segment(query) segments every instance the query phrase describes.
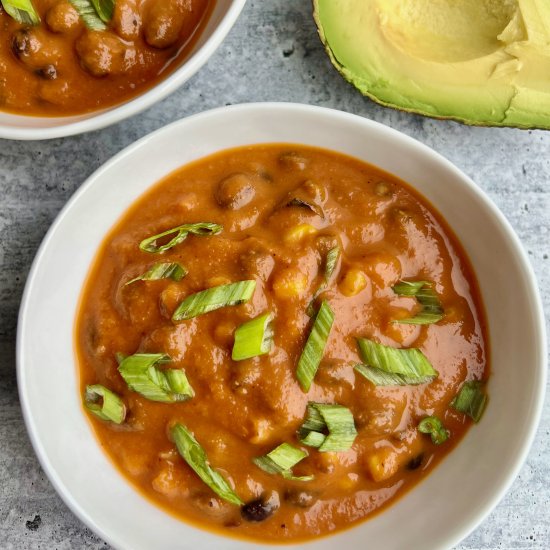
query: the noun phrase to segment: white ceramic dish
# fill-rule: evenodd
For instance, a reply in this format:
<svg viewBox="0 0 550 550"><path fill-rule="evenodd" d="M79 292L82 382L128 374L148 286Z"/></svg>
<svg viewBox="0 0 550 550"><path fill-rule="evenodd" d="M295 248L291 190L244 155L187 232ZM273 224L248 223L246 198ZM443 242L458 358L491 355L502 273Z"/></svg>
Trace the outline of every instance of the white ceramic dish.
<svg viewBox="0 0 550 550"><path fill-rule="evenodd" d="M385 512L356 527L333 536L290 548L310 547L316 550L365 548L391 550L413 549L432 550L451 547L475 528L508 490L526 456L538 423L544 397L546 345L543 316L535 278L520 243L503 216L473 182L442 157L420 143L393 130L360 117L331 110L291 104L254 104L218 109L177 122L145 138L123 151L92 175L67 204L44 239L28 279L19 317L17 362L20 397L29 434L43 468L66 503L83 522L116 548L136 550L188 548L215 549L257 548L261 545L220 537L179 522L145 500L119 474L98 446L80 406L72 337L77 300L94 255L106 233L131 203L160 178L187 162L228 147L265 142L292 142L324 147L346 153L375 164L412 184L442 213L466 249L477 274L490 325L493 373L489 384L490 404L481 423L471 429L456 450L421 484Z"/></svg>
<svg viewBox="0 0 550 550"><path fill-rule="evenodd" d="M207 25L185 60L178 68L152 88L127 102L105 109L75 116L61 117L41 117L16 115L0 111L0 138L19 140L42 140L70 136L104 128L139 113L165 98L193 76L206 62L222 42L236 21L247 0L217 0Z"/></svg>

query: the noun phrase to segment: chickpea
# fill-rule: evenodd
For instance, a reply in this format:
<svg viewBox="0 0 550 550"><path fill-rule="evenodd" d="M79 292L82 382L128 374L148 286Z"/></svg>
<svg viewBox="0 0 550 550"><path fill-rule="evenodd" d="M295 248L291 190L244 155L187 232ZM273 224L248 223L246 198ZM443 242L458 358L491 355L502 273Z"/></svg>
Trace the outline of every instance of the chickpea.
<svg viewBox="0 0 550 550"><path fill-rule="evenodd" d="M78 13L74 7L68 2L62 1L53 5L46 13L46 22L49 29L55 33L66 33L80 27L80 18Z"/></svg>
<svg viewBox="0 0 550 550"><path fill-rule="evenodd" d="M148 4L149 8L145 15L144 22L145 38L147 43L152 46L161 49L171 46L178 40L183 28L189 9L189 3L184 0L155 0Z"/></svg>
<svg viewBox="0 0 550 550"><path fill-rule="evenodd" d="M215 198L220 206L233 210L237 210L249 204L255 198L256 190L252 178L246 174L238 173L229 176L220 182L215 192Z"/></svg>
<svg viewBox="0 0 550 550"><path fill-rule="evenodd" d="M273 283L273 291L278 298L285 299L290 299L298 297L307 289L308 282L307 276L299 271L295 268L289 268L282 270L276 274Z"/></svg>
<svg viewBox="0 0 550 550"><path fill-rule="evenodd" d="M138 7L136 0L118 0L115 5L112 21L112 28L120 37L126 40L134 40L138 37L141 30L142 22Z"/></svg>
<svg viewBox="0 0 550 550"><path fill-rule="evenodd" d="M367 287L369 280L365 273L359 269L355 268L350 268L344 275L339 285L340 292L348 297L354 296L358 294Z"/></svg>
<svg viewBox="0 0 550 550"><path fill-rule="evenodd" d="M125 71L128 67L131 58L135 51L127 46L124 42L113 33L106 31L87 31L76 43L76 49L80 62L84 69L94 76L99 77L105 76L111 74L119 74Z"/></svg>

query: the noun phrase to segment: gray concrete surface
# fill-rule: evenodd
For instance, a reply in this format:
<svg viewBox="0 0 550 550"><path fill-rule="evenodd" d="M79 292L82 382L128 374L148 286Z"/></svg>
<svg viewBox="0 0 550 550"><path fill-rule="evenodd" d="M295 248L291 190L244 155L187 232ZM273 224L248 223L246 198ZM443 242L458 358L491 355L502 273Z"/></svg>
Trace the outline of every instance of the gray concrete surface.
<svg viewBox="0 0 550 550"><path fill-rule="evenodd" d="M318 40L311 17L309 0L251 0L227 40L204 68L178 92L145 113L103 131L68 139L29 143L0 141L0 549L50 549L103 548L108 546L82 525L60 500L38 464L25 431L18 402L15 373L15 343L17 311L30 263L50 223L71 195L96 168L134 140L181 117L218 106L253 101L289 101L326 106L352 112L383 123L412 136L445 155L479 184L502 210L519 235L529 255L540 284L546 312L550 314L550 133L500 129L472 128L449 122L437 121L381 108L366 100L341 79L329 63ZM538 434L527 461L509 493L482 525L457 547L462 550L499 549L550 549L550 405L547 401Z"/></svg>

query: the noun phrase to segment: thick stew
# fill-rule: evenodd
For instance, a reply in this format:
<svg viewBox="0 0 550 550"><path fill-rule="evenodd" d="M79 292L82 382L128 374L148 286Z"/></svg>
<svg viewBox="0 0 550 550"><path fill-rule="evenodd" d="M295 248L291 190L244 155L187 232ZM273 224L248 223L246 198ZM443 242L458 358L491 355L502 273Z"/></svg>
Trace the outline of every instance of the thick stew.
<svg viewBox="0 0 550 550"><path fill-rule="evenodd" d="M214 0L119 0L115 1L67 0L0 0L0 110L27 115L54 116L81 114L121 103L143 92L171 72L186 56L208 18Z"/></svg>
<svg viewBox="0 0 550 550"><path fill-rule="evenodd" d="M485 382L489 373L487 336L483 310L472 268L451 230L429 204L402 181L367 164L333 152L303 146L271 144L228 150L190 164L168 176L134 204L109 234L97 256L85 288L77 320L76 338L83 402L100 443L126 478L151 500L182 519L225 534L264 541L303 540L337 531L374 514L405 493L432 470L481 416L486 403Z"/></svg>

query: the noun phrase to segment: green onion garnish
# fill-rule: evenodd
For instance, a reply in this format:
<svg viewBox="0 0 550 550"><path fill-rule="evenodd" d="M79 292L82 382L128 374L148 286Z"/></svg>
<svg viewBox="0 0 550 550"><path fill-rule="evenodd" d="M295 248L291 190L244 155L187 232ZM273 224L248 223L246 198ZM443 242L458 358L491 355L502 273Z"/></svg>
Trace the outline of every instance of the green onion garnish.
<svg viewBox="0 0 550 550"><path fill-rule="evenodd" d="M198 236L207 236L219 234L223 228L221 225L208 222L199 223L184 224L145 239L140 243L139 248L143 251L151 253L161 253L181 243L191 234ZM169 241L161 245L156 242L162 239L174 235Z"/></svg>
<svg viewBox="0 0 550 550"><path fill-rule="evenodd" d="M170 403L185 401L193 397L194 392L188 381L183 369L160 369L155 365L170 362L170 357L165 354L134 354L123 359L119 365L118 370L130 389L142 395L149 400Z"/></svg>
<svg viewBox="0 0 550 550"><path fill-rule="evenodd" d="M352 412L347 408L337 404L326 404L310 402L307 408L307 416L305 421L298 432L299 439L303 444L314 447L317 447L320 452L329 452L346 451L351 447L357 435Z"/></svg>
<svg viewBox="0 0 550 550"><path fill-rule="evenodd" d="M29 25L35 25L40 22L40 18L33 5L31 0L0 0L0 2L7 14L20 24Z"/></svg>
<svg viewBox="0 0 550 550"><path fill-rule="evenodd" d="M328 251L327 256L326 256L324 272L323 282L315 292L307 308L307 314L311 317L315 314L314 303L318 296L327 289L333 274L336 268L341 253L340 248L337 246Z"/></svg>
<svg viewBox="0 0 550 550"><path fill-rule="evenodd" d="M216 471L209 465L207 456L204 450L191 433L184 425L177 423L170 430L171 436L177 448L179 453L186 462L197 474L205 484L224 500L236 505L242 505L243 501L238 496L231 488L223 476Z"/></svg>
<svg viewBox="0 0 550 550"><path fill-rule="evenodd" d="M368 339L358 338L360 353L365 364L355 365L355 370L377 386L406 385L416 385L431 382L438 374L426 357L420 350L415 348L405 349L398 349L376 343Z"/></svg>
<svg viewBox="0 0 550 550"><path fill-rule="evenodd" d="M235 338L232 353L232 360L239 361L265 354L269 352L273 343L272 314L268 313L251 320L239 326L235 332Z"/></svg>
<svg viewBox="0 0 550 550"><path fill-rule="evenodd" d="M247 280L239 282L213 287L191 295L185 298L176 309L172 317L172 321L180 321L185 320L225 307L238 305L247 302L252 296L254 292L256 284L255 280Z"/></svg>
<svg viewBox="0 0 550 550"><path fill-rule="evenodd" d="M283 443L267 454L261 457L253 458L253 462L260 468L270 474L279 474L287 479L301 481L311 481L315 476L294 476L291 469L299 462L309 455L308 453L300 449L298 449L287 443Z"/></svg>
<svg viewBox="0 0 550 550"><path fill-rule="evenodd" d="M112 19L114 11L116 0L91 0L94 7L101 20L107 23Z"/></svg>
<svg viewBox="0 0 550 550"><path fill-rule="evenodd" d="M437 323L444 317L444 312L439 299L432 287L432 283L425 281L402 281L391 288L398 296L408 296L415 297L422 308L418 314L410 318L394 320L393 323L408 324L419 324L417 325Z"/></svg>
<svg viewBox="0 0 550 550"><path fill-rule="evenodd" d="M106 8L101 7L101 15L98 9L99 5L108 4L112 4L111 15L114 8L114 1L108 2L104 2L100 0L69 0L78 13L80 17L88 29L99 31L105 30L107 27L105 23L109 21L110 17L106 20L101 16L107 13Z"/></svg>
<svg viewBox="0 0 550 550"><path fill-rule="evenodd" d="M179 281L188 273L186 269L178 263L158 263L153 265L150 269L143 274L125 283L125 286L138 281L149 281L165 279L171 279L177 282Z"/></svg>
<svg viewBox="0 0 550 550"><path fill-rule="evenodd" d="M102 420L109 421L120 425L124 420L126 415L126 408L121 398L113 392L100 384L86 386L84 398L84 405L90 412Z"/></svg>
<svg viewBox="0 0 550 550"><path fill-rule="evenodd" d="M448 431L444 427L440 419L434 416L428 416L421 420L418 426L419 431L422 433L431 435L432 442L436 445L439 445L445 442L448 438Z"/></svg>
<svg viewBox="0 0 550 550"><path fill-rule="evenodd" d="M304 392L308 392L310 388L324 353L324 351L334 320L334 314L328 302L323 301L314 320L312 328L298 362L296 375L301 387Z"/></svg>
<svg viewBox="0 0 550 550"><path fill-rule="evenodd" d="M484 390L484 383L480 381L470 381L464 383L459 393L454 399L450 405L456 410L464 413L471 417L476 423L481 419L487 403L487 395Z"/></svg>

